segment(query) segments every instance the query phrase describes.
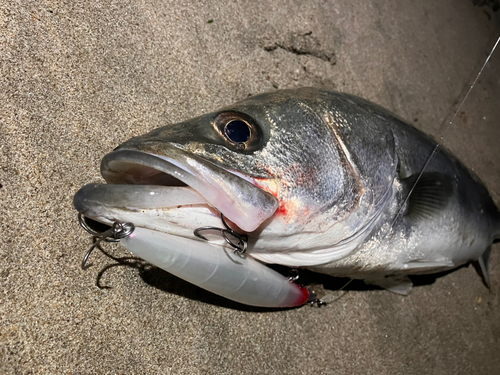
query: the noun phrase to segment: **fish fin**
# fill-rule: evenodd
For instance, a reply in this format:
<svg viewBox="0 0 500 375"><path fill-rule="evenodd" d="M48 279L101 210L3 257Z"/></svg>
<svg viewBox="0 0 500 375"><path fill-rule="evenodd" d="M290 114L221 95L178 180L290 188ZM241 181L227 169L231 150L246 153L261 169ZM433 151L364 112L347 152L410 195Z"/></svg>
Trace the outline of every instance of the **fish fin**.
<svg viewBox="0 0 500 375"><path fill-rule="evenodd" d="M491 286L489 275L488 267L490 254L491 252L491 246L489 246L485 252L474 262L473 263L476 270L481 277L486 287L490 290Z"/></svg>
<svg viewBox="0 0 500 375"><path fill-rule="evenodd" d="M365 283L375 285L390 291L397 294L404 295L408 295L411 291L413 287L412 281L406 276L392 276L390 277L386 277L382 279L376 279L372 280L368 279L364 279Z"/></svg>
<svg viewBox="0 0 500 375"><path fill-rule="evenodd" d="M411 219L429 219L438 216L442 210L446 207L453 193L454 187L453 181L450 176L436 172L424 172L418 180L418 174L409 177L403 180L403 182L408 192L412 191L408 201L408 207L405 216Z"/></svg>

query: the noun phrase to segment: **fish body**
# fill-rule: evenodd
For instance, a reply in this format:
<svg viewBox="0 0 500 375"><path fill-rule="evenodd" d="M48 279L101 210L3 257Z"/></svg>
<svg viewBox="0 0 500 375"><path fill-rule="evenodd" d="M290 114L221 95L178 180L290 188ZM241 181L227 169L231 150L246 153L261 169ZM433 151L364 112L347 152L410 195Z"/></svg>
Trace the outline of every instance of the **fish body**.
<svg viewBox="0 0 500 375"><path fill-rule="evenodd" d="M477 177L452 155L427 136L385 109L352 95L311 88L276 91L255 96L218 111L176 124L168 125L127 141L102 159L101 171L108 185L87 185L75 195L74 204L79 212L92 219L109 224L115 221L131 221L137 226L197 241L192 233L197 227L220 226L219 213L223 214L235 230L249 236L247 255L261 262L309 269L329 275L361 279L399 293L409 293L412 285L407 275L433 273L454 268L472 261L479 261L487 280L487 259L492 242L500 237L500 215L487 190ZM437 150L423 172L423 167L433 150ZM213 246L225 247L224 240Z"/></svg>

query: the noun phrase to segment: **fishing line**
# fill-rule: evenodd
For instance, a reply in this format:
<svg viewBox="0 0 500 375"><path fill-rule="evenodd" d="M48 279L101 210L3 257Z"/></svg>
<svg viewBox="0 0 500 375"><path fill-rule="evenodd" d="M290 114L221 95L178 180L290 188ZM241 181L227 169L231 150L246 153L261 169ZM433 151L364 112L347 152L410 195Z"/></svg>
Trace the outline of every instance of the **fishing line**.
<svg viewBox="0 0 500 375"><path fill-rule="evenodd" d="M443 141L444 137L468 98L472 90L478 81L482 73L494 52L500 41L500 36L499 36L485 61L472 84L460 104L458 108L455 112L451 120L447 124L445 128L441 133L439 140L425 162L415 181L412 186L403 202L399 208L391 224L390 229L392 229L396 221L399 217L402 211L415 188L429 164L431 160L437 152Z"/></svg>

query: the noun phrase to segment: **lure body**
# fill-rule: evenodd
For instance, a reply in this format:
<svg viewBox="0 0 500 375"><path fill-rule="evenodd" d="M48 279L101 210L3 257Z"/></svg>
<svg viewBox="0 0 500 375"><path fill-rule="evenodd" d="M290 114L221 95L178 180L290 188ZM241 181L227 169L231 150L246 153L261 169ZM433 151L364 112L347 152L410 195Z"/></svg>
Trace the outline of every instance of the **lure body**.
<svg viewBox="0 0 500 375"><path fill-rule="evenodd" d="M286 308L303 305L309 300L309 293L306 289L290 281L278 273L250 257L246 255L237 255L230 249L223 246L217 246L205 241L195 241L185 238L143 228L136 227L133 233L120 241L123 246L136 255L164 270L180 278L209 291L234 301L253 306Z"/></svg>

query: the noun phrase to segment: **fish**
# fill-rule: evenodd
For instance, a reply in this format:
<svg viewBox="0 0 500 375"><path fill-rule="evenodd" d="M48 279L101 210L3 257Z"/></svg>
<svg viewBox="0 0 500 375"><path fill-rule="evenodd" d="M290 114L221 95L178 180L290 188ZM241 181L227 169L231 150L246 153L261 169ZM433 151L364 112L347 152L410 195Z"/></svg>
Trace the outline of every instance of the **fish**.
<svg viewBox="0 0 500 375"><path fill-rule="evenodd" d="M400 294L409 294L413 285L409 276L443 272L473 262L477 263L485 282L489 285L488 262L492 243L500 238L500 213L484 184L453 155L431 138L391 112L362 98L345 93L305 87L259 94L211 113L182 122L165 126L126 141L102 159L101 173L107 184L87 184L75 194L73 203L79 213L92 220L109 225L115 222L132 222L138 231L120 242L132 252L158 266L204 288L244 304L271 307L299 306L313 299L307 288L292 282L266 265L274 264L363 281ZM221 216L228 229L248 238L245 253L234 251L228 238L208 238L193 235L197 228L221 227Z"/></svg>

